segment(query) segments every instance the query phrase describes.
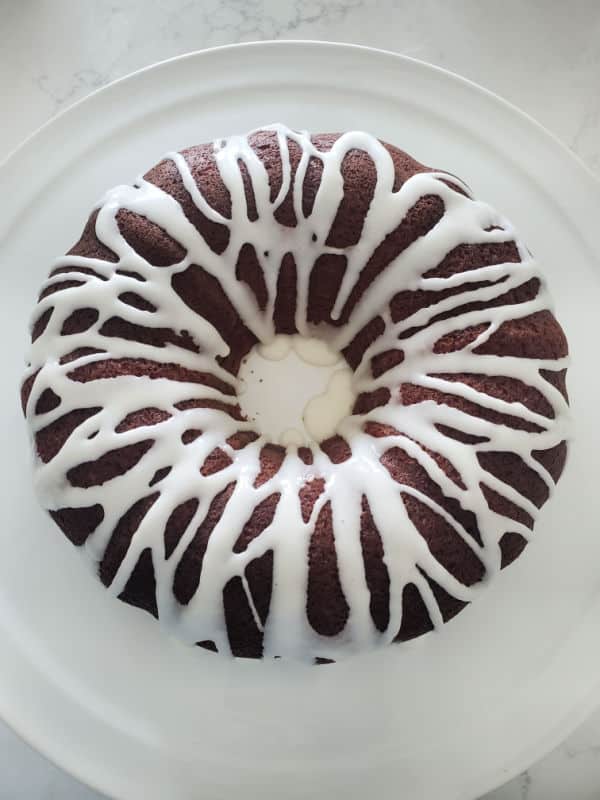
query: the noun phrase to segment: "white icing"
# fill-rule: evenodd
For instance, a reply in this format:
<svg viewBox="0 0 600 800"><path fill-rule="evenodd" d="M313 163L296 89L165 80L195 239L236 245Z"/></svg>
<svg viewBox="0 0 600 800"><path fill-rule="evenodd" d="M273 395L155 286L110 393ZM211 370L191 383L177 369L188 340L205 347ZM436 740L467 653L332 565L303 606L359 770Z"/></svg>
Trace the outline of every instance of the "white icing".
<svg viewBox="0 0 600 800"><path fill-rule="evenodd" d="M327 343L316 338L304 338L300 336L292 336L292 347L305 362L317 366L332 366L343 363L343 359L340 353L327 344Z"/></svg>
<svg viewBox="0 0 600 800"><path fill-rule="evenodd" d="M289 354L293 343L293 338L285 335L275 335L272 341L265 343L261 343L257 345L257 350L264 359L275 361L281 361Z"/></svg>
<svg viewBox="0 0 600 800"><path fill-rule="evenodd" d="M300 446L322 441L334 435L342 419L350 413L355 400L352 372L341 355L326 343L315 338L306 339L300 336L277 335L271 343L254 347L243 361L238 375L240 387L238 394L241 408L244 414L268 440L288 447L293 445Z"/></svg>
<svg viewBox="0 0 600 800"><path fill-rule="evenodd" d="M353 388L353 377L351 372L348 368L336 370L331 376L324 392L311 399L305 406L303 420L306 429L315 442L321 442L334 436L344 418L350 414L355 400L355 394Z"/></svg>
<svg viewBox="0 0 600 800"><path fill-rule="evenodd" d="M47 296L36 307L35 319L49 308L55 309L44 333L32 344L29 375L40 369L26 411L32 435L71 410L101 405L101 410L76 428L58 454L46 464L36 457L35 482L43 505L51 509L102 504L106 516L82 548L93 562L100 562L115 526L133 502L158 490L161 494L141 522L109 590L119 596L144 549L151 548L157 583L157 602L161 624L188 643L213 639L221 653L229 651L222 600L223 588L233 576L241 576L256 624L263 629L244 575L247 564L272 549L274 558L273 593L264 631L264 655L303 658L318 656L337 659L363 648L387 644L397 635L402 617L402 590L411 581L419 588L435 626L442 625L440 611L422 570L454 597L470 602L482 586L466 587L435 559L408 515L400 491L414 496L444 518L484 564L488 581L500 568L499 540L508 529L530 538L530 528L491 511L480 488L482 481L535 518L539 510L520 493L482 469L475 452L504 450L518 454L553 491L553 480L530 452L550 448L568 437L568 407L562 395L540 375L539 369L562 370L568 362L474 353L504 322L552 307L539 268L509 222L484 203L473 200L462 182L443 173L418 173L393 192L394 168L390 155L378 140L363 132L345 133L327 153L317 150L307 135L273 124L281 148L282 186L272 203L266 169L244 135L214 142L216 164L232 199L230 219L214 210L197 186L182 154L169 154L195 204L208 219L229 228L229 245L220 256L213 252L173 198L145 180L110 190L99 204L96 236L118 256L118 263L76 256L58 258L55 267L75 266L74 272L49 278L43 288L72 279L82 284ZM386 386L392 393L391 402L366 414L346 417L337 429L350 445L353 457L336 465L315 445L313 464L305 465L295 450L303 435L298 429L284 432L288 453L277 475L255 488L263 437L236 452L225 442L233 433L255 427L209 407L177 411L175 404L197 396L235 404L217 389L163 379L130 376L79 383L67 378L72 369L108 358L145 358L210 373L241 391L241 383L216 363L229 350L218 331L187 306L171 288L171 278L192 264L199 264L218 279L267 358L284 358L292 338L275 336L273 316L279 266L285 253L293 253L297 271L296 346L303 352L314 350L314 339L329 343L328 352L339 353L374 316L381 314L386 331L370 345L352 378L352 396ZM347 265L332 315L338 320L358 278L375 249L425 194L440 197L446 210L440 222L410 245L371 283L344 326L314 326L307 322L309 275L318 255L343 252ZM331 504L340 581L349 609L348 623L337 637L320 636L310 625L306 613L308 550L315 521L327 501ZM343 194L342 161L351 149L363 149L375 164L377 184L358 244L341 250L325 244ZM379 458L395 445L417 460L444 492L476 515L483 542L481 546L443 508L424 494L392 480ZM361 496L365 495L380 535L390 579L390 623L383 633L373 623L360 541ZM172 589L176 567L217 494L233 481L236 487L208 541L198 589L186 607L176 601ZM170 267L153 267L124 240L114 217L123 208L145 216L167 232L187 250L182 261ZM132 470L102 485L85 489L71 486L64 477L70 469L124 445L154 439L153 446ZM515 240L522 261L488 266L446 278L423 277L457 245ZM399 403L398 388L403 382L431 387L539 425L541 432L527 432L492 423L434 401L406 407ZM439 375L470 372L517 379L538 390L554 409L552 420L533 412L520 403L496 398ZM161 348L99 334L104 321L115 315L134 324L188 331L201 348L199 355L171 344ZM393 324L388 306L393 295L406 290L438 291L464 285L465 289ZM262 311L247 286L236 278L235 266L241 246L253 245L265 276L268 301ZM240 553L233 552L235 542L255 506L274 492L281 495L272 523ZM171 556L165 557L164 528L173 508L195 496L199 506ZM434 342L452 331L476 325L487 325L475 341L456 353L434 353ZM301 152L291 191L298 226L282 227L273 215L293 183L288 141L296 142ZM162 423L117 434L114 429L128 414L150 406L172 414ZM310 216L303 217L302 188L310 157L322 161L322 177ZM543 282L534 300L514 305L491 306L492 300L533 277ZM97 308L99 320L84 333L61 336L62 323L76 308ZM303 520L297 491L312 477L323 477L326 486L307 521ZM371 357L393 348L402 348L404 361L375 379L371 374ZM203 478L198 470L216 446L226 451L233 463L221 471ZM474 447L443 436L435 425L444 425L490 440ZM325 400L317 398L306 411L306 422L318 439L331 430L318 427ZM249 220L239 162L244 162L252 186L259 218ZM57 409L36 416L35 401L49 387L62 399ZM402 433L375 439L363 430L366 421L382 422ZM155 312L138 310L118 299L125 292L134 292L157 307ZM464 487L453 482L426 451L436 451L454 465ZM61 366L60 357L82 346L105 350ZM484 307L435 322L431 318L475 300ZM189 428L203 431L193 443L184 445L180 437ZM157 469L173 467L159 483L147 488ZM145 282L117 273L116 269L137 272ZM471 291L469 283L503 280ZM106 280L76 270L89 267ZM466 195L453 191L444 179L463 189Z"/></svg>
<svg viewBox="0 0 600 800"><path fill-rule="evenodd" d="M306 438L299 429L290 427L283 432L279 440L279 443L287 448L294 446L302 446L307 444Z"/></svg>

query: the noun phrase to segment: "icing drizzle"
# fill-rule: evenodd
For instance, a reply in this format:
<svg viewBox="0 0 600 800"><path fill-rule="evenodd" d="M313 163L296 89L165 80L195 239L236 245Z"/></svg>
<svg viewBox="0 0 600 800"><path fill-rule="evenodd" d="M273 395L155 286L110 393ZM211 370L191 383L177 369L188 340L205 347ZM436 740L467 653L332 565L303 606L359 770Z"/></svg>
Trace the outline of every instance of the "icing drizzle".
<svg viewBox="0 0 600 800"><path fill-rule="evenodd" d="M260 631L264 656L341 658L353 652L393 641L402 625L404 587L415 584L435 628L444 622L430 579L456 600L467 603L501 567L500 539L509 530L529 540L532 527L491 508L483 484L535 520L539 507L528 497L481 466L486 453L515 453L551 492L555 481L533 452L552 449L569 437L567 400L541 371L564 371L568 361L478 353L504 323L552 308L539 268L508 221L484 203L474 200L461 180L442 172L417 172L394 191L395 167L387 149L373 136L358 131L342 134L327 152L319 150L308 135L275 125L265 128L278 138L282 185L272 199L268 171L246 135L215 141L214 162L232 201L229 217L214 209L196 183L184 154L168 154L194 204L208 221L226 227L230 238L224 251L216 254L171 195L145 179L110 190L99 204L95 225L97 239L118 257L116 261L70 255L55 261L60 271L45 282L34 320L47 317L45 330L33 342L26 381L34 384L25 411L34 440L72 411L86 410L58 452L35 459L35 481L42 504L50 510L102 507L102 518L81 547L94 564L102 564L118 526L135 516L137 524L111 575L101 575L116 596L122 595L142 555L149 550L156 579L156 610L160 623L186 642L212 641L220 652L232 652L222 596L233 579L239 578L256 628ZM354 395L387 390L389 402L344 418L336 433L350 446L350 458L335 460L315 443L309 460L291 443L276 472L261 480L261 454L267 442L259 435L240 449L230 443L236 434L253 431L253 425L226 412L235 406L236 379L220 362L230 351L220 331L186 304L173 288L172 278L196 263L217 279L248 330L265 346L273 342L279 265L290 252L296 265L295 329L302 338L319 337L342 353L377 315L383 330L367 347L353 373ZM311 538L319 517L330 509L338 580L347 608L345 624L336 634L315 631L307 611ZM353 150L364 151L375 165L376 185L358 243L344 248L330 246L328 237L344 195L343 160ZM467 587L434 556L406 507L410 496L443 520L484 566L485 581ZM371 283L348 315L353 290L376 249L423 197L440 198L444 210L439 222L404 249ZM383 631L375 623L360 539L365 498L378 534L389 579L389 617ZM147 218L180 245L184 257L169 266L151 265L122 235L116 216L123 209ZM477 541L439 501L413 486L393 479L381 459L396 447L419 464L444 495L475 516L481 540ZM343 255L347 262L331 314L334 324L314 325L307 320L312 266L323 255ZM487 265L443 277L428 275L456 246L514 241L521 261ZM177 569L210 511L224 493L229 496L205 541L195 592L182 604L173 592ZM452 375L502 376L535 389L553 412L541 415L519 400L485 393ZM236 273L237 256L245 245L253 246L267 287L264 308ZM97 485L79 469L121 448L130 448L132 467ZM130 325L178 333L160 344L106 335L106 322L116 315ZM248 578L248 566L271 554L272 588L267 614L258 605ZM398 387L415 386L473 403L486 412L478 416L432 399L406 404ZM438 299L395 322L390 301L401 291L440 293ZM266 527L241 548L239 538L254 509L274 495L280 497ZM303 187L311 159L323 168L311 213L303 211ZM110 363L138 359L160 367L156 375L110 373ZM497 299L534 278L540 282L536 295L524 302L505 304ZM166 543L165 532L174 509L186 504L189 511L177 541ZM471 340L455 351L440 352L435 344L454 331L474 330ZM324 488L304 515L300 490L318 479ZM281 226L275 212L290 194L297 226ZM372 367L383 353L401 349L402 359L380 374ZM226 465L212 472L202 467L217 449ZM256 215L249 214L242 164L253 193ZM153 412L134 427L122 423L142 410ZM300 159L293 170L289 143L299 148ZM371 436L368 423L377 423L385 435ZM175 378L168 366L174 364L188 372ZM94 380L79 377L104 364ZM463 442L444 434L444 429L460 431ZM523 424L504 424L509 415ZM201 396L204 406L187 402Z"/></svg>

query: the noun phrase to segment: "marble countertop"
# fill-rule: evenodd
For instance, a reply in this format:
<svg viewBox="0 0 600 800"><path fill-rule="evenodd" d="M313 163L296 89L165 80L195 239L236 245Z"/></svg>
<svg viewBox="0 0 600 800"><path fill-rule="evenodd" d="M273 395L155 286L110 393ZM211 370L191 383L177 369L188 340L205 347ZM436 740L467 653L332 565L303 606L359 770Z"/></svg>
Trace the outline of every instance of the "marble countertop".
<svg viewBox="0 0 600 800"><path fill-rule="evenodd" d="M228 43L281 38L317 39L358 43L393 50L445 67L477 82L520 106L563 140L600 176L600 3L596 0L503 0L502 4L485 0L213 0L96 0L87 3L74 0L0 0L0 95L4 99L0 141L0 158L49 118L94 89L145 65L186 52ZM563 744L528 771L487 796L485 800L596 800L600 797L600 712L596 712ZM27 747L0 722L0 800L87 800L101 796L70 778Z"/></svg>

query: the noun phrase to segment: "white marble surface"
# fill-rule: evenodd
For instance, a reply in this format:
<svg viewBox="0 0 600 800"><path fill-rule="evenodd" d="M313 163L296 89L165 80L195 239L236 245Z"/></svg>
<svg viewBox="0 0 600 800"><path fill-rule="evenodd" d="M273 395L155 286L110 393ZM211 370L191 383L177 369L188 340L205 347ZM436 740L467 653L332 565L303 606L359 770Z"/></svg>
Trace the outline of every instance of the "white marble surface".
<svg viewBox="0 0 600 800"><path fill-rule="evenodd" d="M519 105L561 138L600 176L600 0L502 0L295 0L162 0L0 0L0 97L4 98L0 130L0 158L50 117L94 89L145 65L192 50L228 43L273 38L306 38L352 42L390 49L446 67L480 83ZM581 728L551 754L517 778L488 795L485 800L600 800L600 713L596 712ZM47 763L0 723L0 800L84 800L101 797Z"/></svg>

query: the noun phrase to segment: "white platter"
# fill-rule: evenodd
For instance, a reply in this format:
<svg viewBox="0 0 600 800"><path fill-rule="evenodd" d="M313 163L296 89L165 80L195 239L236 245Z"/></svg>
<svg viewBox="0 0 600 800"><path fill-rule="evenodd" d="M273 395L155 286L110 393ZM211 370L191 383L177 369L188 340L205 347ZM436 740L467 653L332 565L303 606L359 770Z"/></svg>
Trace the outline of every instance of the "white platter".
<svg viewBox="0 0 600 800"><path fill-rule="evenodd" d="M30 743L79 778L117 798L159 800L333 797L426 800L470 800L511 777L566 735L600 699L600 493L597 488L600 445L596 312L600 305L599 240L600 186L581 164L544 129L494 95L442 70L386 52L324 43L280 42L219 48L179 58L131 75L77 104L31 137L0 169L1 305L3 454L0 476L0 713ZM78 236L91 206L107 187L132 180L167 151L275 121L315 131L363 128L406 149L418 159L462 176L477 194L513 219L544 266L574 355L569 384L576 436L565 477L538 524L535 540L524 556L472 607L436 635L334 666L311 668L275 663L229 662L164 638L149 616L114 601L88 576L77 554L36 506L31 486L27 442L17 397L26 343L26 321L52 258L66 250Z"/></svg>

